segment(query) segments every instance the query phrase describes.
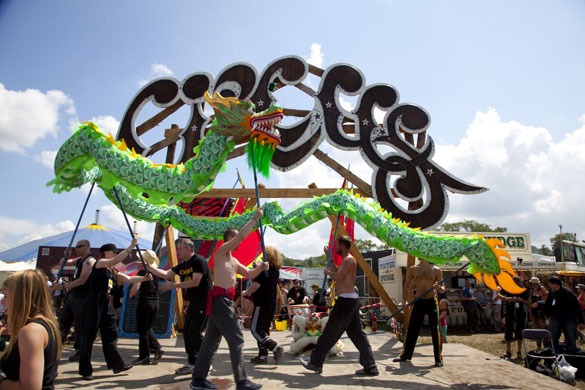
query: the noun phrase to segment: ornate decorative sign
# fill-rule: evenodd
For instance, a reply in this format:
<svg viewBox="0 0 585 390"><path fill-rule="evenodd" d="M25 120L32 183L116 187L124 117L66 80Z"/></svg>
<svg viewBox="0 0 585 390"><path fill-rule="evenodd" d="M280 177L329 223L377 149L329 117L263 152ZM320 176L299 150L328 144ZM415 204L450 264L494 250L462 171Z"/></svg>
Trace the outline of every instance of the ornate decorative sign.
<svg viewBox="0 0 585 390"><path fill-rule="evenodd" d="M278 125L282 140L272 159L272 167L286 172L301 164L315 152L324 139L338 149L359 151L364 159L372 168L371 193L381 206L397 217L423 228L437 226L448 212L448 191L469 194L484 192L488 189L467 183L449 173L433 161L434 145L432 138L424 136L430 124L430 116L423 108L411 103L399 103L399 93L391 84L378 84L366 85L364 76L356 67L346 64L334 64L324 71L308 65L301 57L289 56L275 60L259 75L254 67L245 63L235 63L222 70L216 78L208 73L193 73L181 81L171 78L162 78L151 81L139 91L127 109L119 128L117 139L124 139L129 147L134 147L137 153L147 154L150 148L140 141L141 130L136 127L135 121L142 108L149 102L159 107L176 109L184 104L191 108L191 116L180 137L184 139L184 146L179 159L182 163L193 156L193 148L204 135L212 120L203 111L204 92L217 92L226 97L249 98L256 106L259 112L277 101L268 87L273 81L278 87L295 86L315 98L312 111L284 110L284 115L304 113L302 117L292 125ZM339 93L358 96L357 107L350 112L341 107ZM302 83L309 71L322 78L316 92ZM385 112L384 120L379 123L373 115L375 107ZM421 145L414 145L414 135L425 137ZM383 145L392 147L394 152L382 153L379 148ZM396 197L410 203L408 208L403 207Z"/></svg>

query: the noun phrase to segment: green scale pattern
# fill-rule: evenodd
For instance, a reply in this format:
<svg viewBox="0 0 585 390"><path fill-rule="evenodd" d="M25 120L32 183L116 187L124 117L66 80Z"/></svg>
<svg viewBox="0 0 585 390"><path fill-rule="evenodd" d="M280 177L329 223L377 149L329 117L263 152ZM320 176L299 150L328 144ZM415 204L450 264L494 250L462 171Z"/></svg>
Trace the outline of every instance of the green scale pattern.
<svg viewBox="0 0 585 390"><path fill-rule="evenodd" d="M457 262L465 255L470 262L469 272L473 273L480 272L491 274L499 273L500 269L497 259L483 239L433 235L406 227L404 222L394 220L390 213L381 210L363 200L354 196L351 192L340 190L333 194L317 197L286 214L276 202L266 203L263 207L263 224L282 234L291 234L301 230L320 220L332 215L342 214L356 221L367 231L388 245L438 265ZM254 211L227 218L195 218L185 213L182 208L175 206L159 206L153 205L140 198L134 198L121 186L116 186L127 213L136 218L165 225L171 224L192 238L213 240L221 238L225 230L229 228L239 229L252 218ZM113 202L117 202L112 192L105 192Z"/></svg>

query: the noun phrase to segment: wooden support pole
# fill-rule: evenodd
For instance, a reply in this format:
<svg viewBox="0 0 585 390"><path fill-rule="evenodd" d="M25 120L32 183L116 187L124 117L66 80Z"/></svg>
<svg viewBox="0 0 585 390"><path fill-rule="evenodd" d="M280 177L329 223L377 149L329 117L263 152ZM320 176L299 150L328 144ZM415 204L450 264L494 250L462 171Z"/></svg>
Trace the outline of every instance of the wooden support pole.
<svg viewBox="0 0 585 390"><path fill-rule="evenodd" d="M367 197L372 197L372 190L370 185L331 158L326 154L319 149L316 149L313 154L315 157L337 172L343 177L352 183Z"/></svg>
<svg viewBox="0 0 585 390"><path fill-rule="evenodd" d="M160 112L149 119L142 124L136 127L136 132L138 136L142 135L156 126L165 119L176 111L185 104L183 102L180 98L177 102L170 106L165 108Z"/></svg>
<svg viewBox="0 0 585 390"><path fill-rule="evenodd" d="M164 232L165 227L157 222L155 229L155 232L153 240L153 245L152 250L155 250L163 238ZM176 139L172 142L168 143L166 158L165 162L173 165L175 155L176 145ZM177 124L172 124L170 129L166 129L164 135L166 140L172 139L176 136L182 131ZM158 254L156 255L160 255L160 249Z"/></svg>
<svg viewBox="0 0 585 390"><path fill-rule="evenodd" d="M362 255L352 242L350 252L354 257L373 287L380 297L388 309L392 312L396 312L399 310L387 293L379 281L379 280ZM342 226L338 226L337 237L341 235L347 235L347 233ZM337 216L328 216L334 228ZM402 321L402 315L401 313L395 316L397 321ZM313 183L308 186L312 189L318 187Z"/></svg>
<svg viewBox="0 0 585 390"><path fill-rule="evenodd" d="M402 320L404 330L408 329L411 313L414 305L412 305L405 308L404 312L403 321ZM423 202L419 198L419 200L409 203L408 208L410 210L415 210L423 206ZM426 136L426 131L421 133L417 137L417 142L416 147L421 148L424 144ZM416 261L416 257L407 253L407 272L410 267L414 266ZM404 302L412 302L413 294L413 290L406 291L407 296L402 297ZM405 138L411 145L414 145L414 138L412 134L404 132Z"/></svg>
<svg viewBox="0 0 585 390"><path fill-rule="evenodd" d="M247 211L252 209L257 205L257 201L255 195L255 193L253 197L248 197L244 211ZM259 183L258 186L259 190L265 189L265 185L261 183Z"/></svg>
<svg viewBox="0 0 585 390"><path fill-rule="evenodd" d="M167 253L168 257L169 269L179 264L176 252L175 242L174 235L174 230L172 226L170 226L167 231L166 236L166 241ZM183 298L181 289L176 289L175 306L175 312L177 320L177 324L180 329L183 329L184 322L183 311ZM179 282L180 280L178 275L175 275L174 280L175 282Z"/></svg>

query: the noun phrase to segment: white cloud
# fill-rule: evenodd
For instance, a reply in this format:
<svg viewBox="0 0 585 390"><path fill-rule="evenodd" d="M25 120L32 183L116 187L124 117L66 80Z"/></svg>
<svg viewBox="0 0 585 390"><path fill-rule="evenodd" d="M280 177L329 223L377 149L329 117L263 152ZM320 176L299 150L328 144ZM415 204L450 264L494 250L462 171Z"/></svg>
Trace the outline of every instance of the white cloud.
<svg viewBox="0 0 585 390"><path fill-rule="evenodd" d="M154 63L151 65L150 72L150 78L148 79L142 79L138 81L139 86L141 87L145 85L152 79L160 77L167 77L173 75L174 72L167 66L163 64Z"/></svg>
<svg viewBox="0 0 585 390"><path fill-rule="evenodd" d="M567 133L564 139L555 142L547 129L524 125L514 121L503 122L495 109L490 109L486 112L478 112L459 145L437 145L435 161L460 178L477 185L488 187L489 191L479 195L451 195L450 221L462 220L463 218L476 219L494 226L505 226L512 232L530 232L533 244L550 244L548 239L558 232L558 225L562 224L566 232L576 232L579 239L585 238L585 229L582 222L585 218L585 210L581 207L585 184L583 173L585 169L585 122L581 117L581 127L572 132Z"/></svg>
<svg viewBox="0 0 585 390"><path fill-rule="evenodd" d="M123 216L122 211L112 204L110 204L100 208L100 225L124 231L128 231L128 227ZM136 221L136 232L151 241L154 234L155 224L143 221ZM130 216L128 216L129 221L133 230L134 230L135 226L134 222L136 220Z"/></svg>
<svg viewBox="0 0 585 390"><path fill-rule="evenodd" d="M54 164L55 156L56 158L57 151L41 151L41 152L35 155L34 157L35 161L39 162L44 166L49 168L53 168Z"/></svg>
<svg viewBox="0 0 585 390"><path fill-rule="evenodd" d="M22 91L7 90L0 82L0 150L22 153L33 145L39 140L49 135L56 137L58 130L59 111L64 110L67 115L75 115L75 110L73 100L60 90L50 90L45 93L36 89L29 89Z"/></svg>
<svg viewBox="0 0 585 390"><path fill-rule="evenodd" d="M96 123L106 134L111 134L115 136L117 133L119 126L119 121L112 116L106 115L102 116L93 117L88 121Z"/></svg>
<svg viewBox="0 0 585 390"><path fill-rule="evenodd" d="M151 71L154 75L158 77L171 76L173 73L173 71L165 65L163 64L153 63L151 67Z"/></svg>
<svg viewBox="0 0 585 390"><path fill-rule="evenodd" d="M322 68L324 63L324 54L321 49L322 49L322 45L318 43L312 43L311 45L310 54L308 58L306 58L307 63L311 64L317 67Z"/></svg>
<svg viewBox="0 0 585 390"><path fill-rule="evenodd" d="M40 224L36 221L22 219L18 219L0 215L0 252L23 244L31 241L61 233L73 230L76 225L71 221L67 220L58 222L54 224Z"/></svg>

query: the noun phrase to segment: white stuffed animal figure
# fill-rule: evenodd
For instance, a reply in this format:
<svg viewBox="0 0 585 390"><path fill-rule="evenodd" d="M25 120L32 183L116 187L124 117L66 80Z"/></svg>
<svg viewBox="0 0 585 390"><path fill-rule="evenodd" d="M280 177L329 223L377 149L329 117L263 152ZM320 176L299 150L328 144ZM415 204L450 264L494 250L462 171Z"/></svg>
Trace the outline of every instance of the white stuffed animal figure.
<svg viewBox="0 0 585 390"><path fill-rule="evenodd" d="M320 313L312 313L308 318L298 315L294 316L292 320L292 335L293 341L290 348L292 352L298 355L303 353L309 346L313 345L313 349L317 345L317 341L324 329L329 317L320 318ZM329 355L335 355L341 353L344 346L342 342L338 341L329 351Z"/></svg>

